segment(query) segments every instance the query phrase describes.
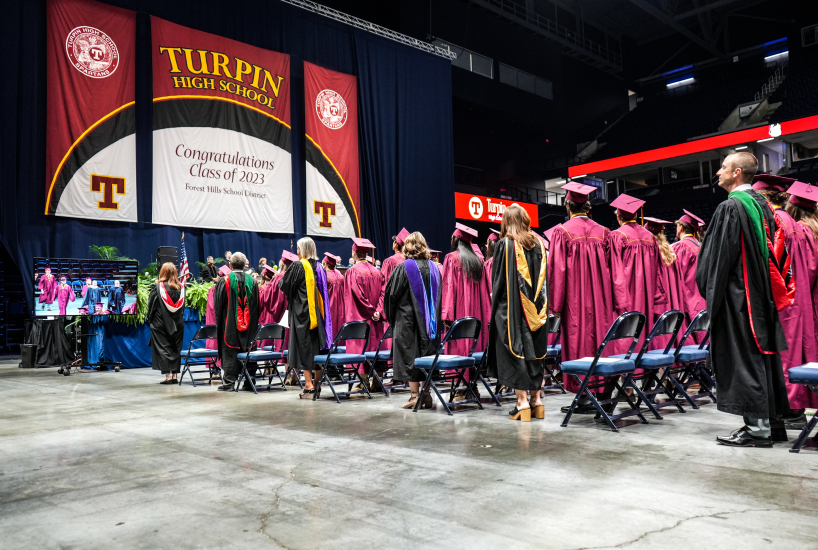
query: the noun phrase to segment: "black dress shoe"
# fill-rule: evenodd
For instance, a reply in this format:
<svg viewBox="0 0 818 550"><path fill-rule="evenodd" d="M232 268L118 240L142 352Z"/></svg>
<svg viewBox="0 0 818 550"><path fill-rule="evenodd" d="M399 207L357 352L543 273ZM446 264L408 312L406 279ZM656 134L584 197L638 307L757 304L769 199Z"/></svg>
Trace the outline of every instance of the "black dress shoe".
<svg viewBox="0 0 818 550"><path fill-rule="evenodd" d="M224 384L219 386L217 389L219 391L231 391L235 388L233 383L227 383L229 384Z"/></svg>
<svg viewBox="0 0 818 550"><path fill-rule="evenodd" d="M722 445L740 447L748 447L771 448L773 444L771 437L763 438L755 437L749 434L746 427L744 427L734 431L728 436L719 436L716 438L718 443Z"/></svg>
<svg viewBox="0 0 818 550"><path fill-rule="evenodd" d="M577 406L574 410L573 414L595 414L599 411L592 405L594 404L581 404ZM570 405L568 406L561 407L561 412L567 414L570 409Z"/></svg>
<svg viewBox="0 0 818 550"><path fill-rule="evenodd" d="M806 425L807 421L807 416L803 413L799 416L791 417L786 417L783 419L785 430L795 430L802 431Z"/></svg>

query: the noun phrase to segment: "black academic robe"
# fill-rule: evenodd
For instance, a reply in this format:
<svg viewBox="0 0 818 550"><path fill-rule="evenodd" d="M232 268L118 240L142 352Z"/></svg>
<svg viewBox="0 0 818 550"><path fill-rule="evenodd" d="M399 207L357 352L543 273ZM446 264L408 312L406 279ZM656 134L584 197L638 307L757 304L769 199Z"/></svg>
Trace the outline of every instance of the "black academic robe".
<svg viewBox="0 0 818 550"><path fill-rule="evenodd" d="M87 307L88 314L94 314L95 310L96 303L101 303L102 301L101 289L99 288L89 287L86 292L84 299L80 307Z"/></svg>
<svg viewBox="0 0 818 550"><path fill-rule="evenodd" d="M259 311L259 290L256 282L252 281L252 293L247 301L250 317L247 329L243 331L238 330L236 322L237 305L230 299L226 282L227 277L223 277L217 284L214 291L214 308L218 338L218 348L221 366L225 373L225 382L234 381L240 372L242 364L237 357L238 353L247 352L258 329ZM239 298L245 296L245 273L234 270L238 283ZM257 365L253 364L247 366L252 370Z"/></svg>
<svg viewBox="0 0 818 550"><path fill-rule="evenodd" d="M126 301L122 287L114 287L109 291L108 302L108 309L111 314L122 314L122 309Z"/></svg>
<svg viewBox="0 0 818 550"><path fill-rule="evenodd" d="M383 304L385 317L393 330L392 350L393 354L393 367L395 379L419 381L425 377L413 375L415 358L435 353L440 343L440 334L443 330L441 317L442 280L436 298L436 318L437 336L431 340L426 331L423 315L410 286L405 263L401 263L394 268L385 287ZM437 269L437 266L426 260L416 260L427 294L430 292L430 267Z"/></svg>
<svg viewBox="0 0 818 550"><path fill-rule="evenodd" d="M492 304L489 335L487 369L490 376L497 378L500 384L516 390L538 390L542 385L544 374L544 358L547 352L548 335L543 327L534 332L529 329L520 300L520 290L517 283L517 272L513 248L508 251L512 261L506 262L506 239L500 239L495 245L492 270ZM543 268L543 252L539 245L523 251L529 268L531 282L537 281ZM542 286L541 296L547 296L547 283ZM516 355L509 350L510 346L517 350ZM511 286L507 283L511 279Z"/></svg>
<svg viewBox="0 0 818 550"><path fill-rule="evenodd" d="M200 277L203 282L211 282L215 280L218 276L218 268L213 264L209 264L211 265L206 265L200 269Z"/></svg>
<svg viewBox="0 0 818 550"><path fill-rule="evenodd" d="M779 351L787 349L786 339L773 301L768 266L764 265L758 245L754 243L748 213L736 199L729 199L719 205L710 223L697 260L696 284L701 294L705 298L711 318L711 338L709 363L715 374L719 410L732 414L765 418L774 418L785 413L789 407ZM762 197L753 191L749 193L762 206L768 226L773 234L776 228L772 212ZM753 319L751 327L745 282L749 282L750 302ZM742 237L746 259L747 279L745 279L745 264L742 260ZM774 353L761 353L760 348Z"/></svg>
<svg viewBox="0 0 818 550"><path fill-rule="evenodd" d="M158 283L152 287L149 295L147 319L150 329L150 337L149 344L151 348L152 368L165 373L179 373L181 365L181 356L184 334L184 306L175 312L170 312L164 303L159 292ZM168 288L168 294L172 300L177 301L181 294L181 290Z"/></svg>
<svg viewBox="0 0 818 550"><path fill-rule="evenodd" d="M312 371L314 367L314 358L322 349L326 348L326 333L324 323L324 311L318 307L320 292L316 279L315 292L316 314L318 318L318 327L310 330L310 320L306 281L304 268L300 261L291 264L279 283L279 288L287 298L289 327L288 364L298 369ZM315 274L316 268L315 260L308 260Z"/></svg>

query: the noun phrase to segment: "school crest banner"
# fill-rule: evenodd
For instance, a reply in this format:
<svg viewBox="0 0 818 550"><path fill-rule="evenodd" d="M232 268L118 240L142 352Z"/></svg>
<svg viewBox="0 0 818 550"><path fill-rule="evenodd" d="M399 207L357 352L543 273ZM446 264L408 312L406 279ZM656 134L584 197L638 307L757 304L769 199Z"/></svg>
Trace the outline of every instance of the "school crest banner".
<svg viewBox="0 0 818 550"><path fill-rule="evenodd" d="M135 12L88 0L47 0L47 55L46 215L133 222L137 222L137 200L134 96L135 92Z"/></svg>
<svg viewBox="0 0 818 550"><path fill-rule="evenodd" d="M304 67L306 120L306 158L307 232L310 236L351 237L360 236L360 203L357 102L357 80L355 76L333 71L305 62Z"/></svg>
<svg viewBox="0 0 818 550"><path fill-rule="evenodd" d="M277 233L293 233L290 106L289 95L289 56L185 27L152 16L153 104L153 223L181 226Z"/></svg>

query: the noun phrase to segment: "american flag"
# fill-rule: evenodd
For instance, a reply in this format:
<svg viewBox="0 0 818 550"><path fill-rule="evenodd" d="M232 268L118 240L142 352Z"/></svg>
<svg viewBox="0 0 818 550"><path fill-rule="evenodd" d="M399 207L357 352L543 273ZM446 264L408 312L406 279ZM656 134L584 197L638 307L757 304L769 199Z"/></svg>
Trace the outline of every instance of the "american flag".
<svg viewBox="0 0 818 550"><path fill-rule="evenodd" d="M184 232L182 235L181 249L180 262L180 278L184 286L190 277L189 267L185 248L184 237Z"/></svg>

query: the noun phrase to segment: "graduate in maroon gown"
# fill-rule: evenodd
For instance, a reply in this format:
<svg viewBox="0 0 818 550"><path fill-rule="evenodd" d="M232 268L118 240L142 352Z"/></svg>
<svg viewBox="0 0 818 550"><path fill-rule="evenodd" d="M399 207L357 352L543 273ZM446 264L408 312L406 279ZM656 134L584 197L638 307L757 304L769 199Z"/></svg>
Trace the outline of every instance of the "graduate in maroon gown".
<svg viewBox="0 0 818 550"><path fill-rule="evenodd" d="M493 255L495 246L500 232L492 228L488 237L486 245L486 258L484 264L484 270L486 273L490 294L492 291L492 281Z"/></svg>
<svg viewBox="0 0 818 550"><path fill-rule="evenodd" d="M82 292L81 296L84 298L86 294L88 289L92 287L92 280L89 276L88 278L87 276L85 285L82 286Z"/></svg>
<svg viewBox="0 0 818 550"><path fill-rule="evenodd" d="M51 274L51 268L47 266L45 269L45 274L39 277L38 289L42 291L39 298L39 302L41 305L41 309L45 310L46 308L51 311L51 306L57 297L57 290L58 282L54 275Z"/></svg>
<svg viewBox="0 0 818 550"><path fill-rule="evenodd" d="M384 277L384 283L378 305L378 311L384 312L384 293L390 276L393 270L404 261L402 252L405 241L410 234L404 226L397 235L393 237L393 248L394 254L383 261L380 270ZM387 349L391 349L391 339L384 343Z"/></svg>
<svg viewBox="0 0 818 550"><path fill-rule="evenodd" d="M461 318L470 316L480 319L482 324L480 336L474 349L478 351L485 350L488 343L488 332L491 309L491 303L488 279L482 262L473 251L471 244L478 235L477 231L458 222L451 240L451 252L445 256L443 274L442 307L442 320L448 325ZM470 340L457 340L447 345L446 354L467 355L472 344ZM458 391L455 400L462 400L467 392ZM468 381L471 375L467 372L465 377Z"/></svg>
<svg viewBox="0 0 818 550"><path fill-rule="evenodd" d="M561 187L567 191L565 206L571 219L553 228L548 256L548 287L550 295L549 306L552 313L561 317L561 352L563 361L593 357L611 325L613 307L611 289L611 276L606 252L609 230L589 218L591 207L589 196L597 188L573 182ZM574 412L582 414L597 413L589 399L583 397ZM563 382L566 389L576 393L580 386L573 377L563 376Z"/></svg>
<svg viewBox="0 0 818 550"><path fill-rule="evenodd" d="M801 344L803 345L807 362L818 362L818 187L801 182L797 182L787 189L789 197L785 212L796 222L796 226L807 238L808 244L799 247L802 251L797 253L798 257L793 256L793 266L796 273L796 302L802 306L803 319ZM804 385L790 385L786 374L788 395L791 410L788 418L784 418L788 428L802 429L807 419L803 414L803 408L818 408L818 397ZM812 321L805 307L807 290L812 298ZM803 277L798 276L797 272L805 272L809 273ZM790 247L790 255L796 254ZM809 257L810 249L812 253L811 261Z"/></svg>
<svg viewBox="0 0 818 550"><path fill-rule="evenodd" d="M260 324L280 323L287 308L287 297L279 287L279 283L284 276L289 265L298 260L298 256L288 251L284 250L280 259L278 272L265 284L259 288L259 298ZM279 344L282 351L288 349L289 337L289 328L285 327L284 342ZM273 341L266 340L261 343L264 347L273 345ZM264 270L271 274L272 268L265 264Z"/></svg>
<svg viewBox="0 0 818 550"><path fill-rule="evenodd" d="M620 227L609 234L607 254L612 276L612 294L615 317L632 310L646 315L645 328L640 336L638 346L642 345L645 335L653 326L657 316L667 310L661 307L664 298L658 284L660 259L659 247L654 236L637 222L637 214L646 201L622 194L610 204L615 208ZM626 353L630 343L624 339L610 344L619 353Z"/></svg>
<svg viewBox="0 0 818 550"><path fill-rule="evenodd" d="M788 343L788 349L780 353L788 394L790 410L784 417L785 424L790 424L787 428L796 430L798 424L802 429L807 420L803 410L807 407L814 407L817 400L812 391L800 384L790 384L788 372L791 368L816 360L816 343L815 324L813 317L813 298L816 288L816 249L810 230L802 224L797 223L785 208L791 198L787 190L792 188L796 193L801 192L801 186L808 186L793 179L767 174L759 174L754 177L753 189L765 197L774 209L779 227L784 233L785 242L795 283L795 291L793 303L779 310L778 314ZM795 195L794 200L797 204L801 199Z"/></svg>
<svg viewBox="0 0 818 550"><path fill-rule="evenodd" d="M410 233L406 228L402 228L400 232L395 236L393 238L393 248L394 254L382 262L381 268L381 272L384 276L384 289L391 273L395 267L404 261L402 250L406 239Z"/></svg>
<svg viewBox="0 0 818 550"><path fill-rule="evenodd" d="M62 276L56 292L59 310L59 315L66 315L67 306L69 302L73 302L76 298L73 288L67 284L67 280L65 276Z"/></svg>
<svg viewBox="0 0 818 550"><path fill-rule="evenodd" d="M345 275L336 269L337 265L342 262L341 258L332 254L325 252L325 257L323 263L325 268L327 280L327 288L330 305L330 310L333 329L337 334L338 330L342 327L345 321L344 312L344 292Z"/></svg>
<svg viewBox="0 0 818 550"><path fill-rule="evenodd" d="M435 264L439 270L442 277L444 274L444 270L443 265L440 261L440 257L441 251L437 250L429 249L430 256L431 262Z"/></svg>
<svg viewBox="0 0 818 550"><path fill-rule="evenodd" d="M695 280L698 254L700 249L700 242L697 236L706 224L703 220L687 210L683 210L684 214L676 223L676 231L677 241L672 245L673 251L676 255L676 264L680 279L682 298L682 305L681 309L685 314L685 321L682 330L686 330L692 319L701 311L706 309L706 301L700 294ZM703 333L694 333L693 338L697 343L703 337Z"/></svg>
<svg viewBox="0 0 818 550"><path fill-rule="evenodd" d="M356 354L376 350L381 338L385 331L385 321L382 311L378 308L383 288L383 274L373 265L366 260L368 254L372 252L375 247L368 239L360 238L352 238L353 244L352 253L357 262L345 273L344 292L344 322L365 321L370 325L369 341L365 350L363 340L353 340L346 342L347 353ZM361 365L359 369L360 374L365 374L365 366Z"/></svg>
<svg viewBox="0 0 818 550"><path fill-rule="evenodd" d="M660 304L665 311L675 309L684 312L684 301L682 289L682 279L678 269L677 258L665 235L665 225L671 224L672 222L650 217L644 217L645 228L655 236L660 253L659 278L658 283L663 292L664 301ZM650 349L664 349L670 341L670 335L654 338L650 345ZM683 334L682 328L679 333L679 337ZM653 327L647 327L648 331Z"/></svg>

